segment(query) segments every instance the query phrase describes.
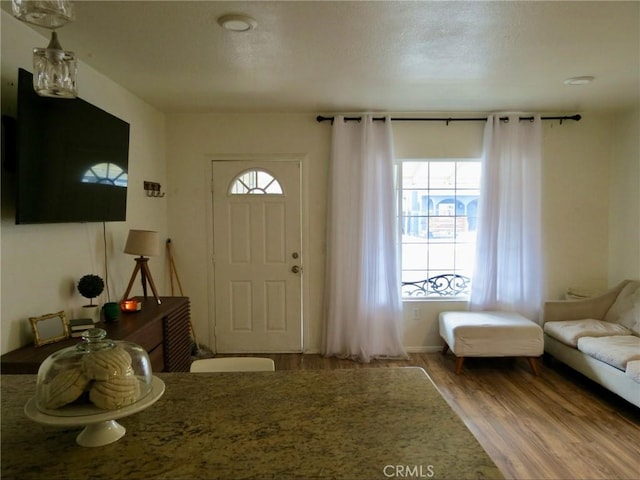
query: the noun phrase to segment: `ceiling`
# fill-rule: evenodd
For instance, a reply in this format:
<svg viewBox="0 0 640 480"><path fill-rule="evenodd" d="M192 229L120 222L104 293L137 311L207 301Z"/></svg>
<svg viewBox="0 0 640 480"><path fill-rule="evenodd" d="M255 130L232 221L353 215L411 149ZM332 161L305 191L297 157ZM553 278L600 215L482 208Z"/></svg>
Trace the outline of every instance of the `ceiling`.
<svg viewBox="0 0 640 480"><path fill-rule="evenodd" d="M176 1L76 1L76 21L57 31L64 48L163 112L479 112L498 111L575 112L625 109L640 103L640 2L591 2L557 1L548 2L344 1L260 1L256 2ZM231 13L244 13L257 20L257 28L247 32L231 32L217 25L217 17ZM570 76L595 76L591 85L567 86L562 82ZM82 74L79 70L79 90L82 97ZM3 8L10 9L10 3L3 0ZM32 27L47 35L47 30Z"/></svg>

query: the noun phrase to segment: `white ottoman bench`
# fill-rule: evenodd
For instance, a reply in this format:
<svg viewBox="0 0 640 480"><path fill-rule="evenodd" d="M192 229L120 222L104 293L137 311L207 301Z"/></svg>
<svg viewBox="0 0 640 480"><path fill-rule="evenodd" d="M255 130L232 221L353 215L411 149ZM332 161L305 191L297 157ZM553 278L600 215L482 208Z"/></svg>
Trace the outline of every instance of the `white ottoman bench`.
<svg viewBox="0 0 640 480"><path fill-rule="evenodd" d="M442 353L446 354L449 348L457 356L455 370L458 375L461 371L465 357L527 357L533 373L538 376L538 367L535 359L542 355L544 350L543 331L541 327L535 323L516 313L488 311L484 312L448 311L439 314L439 332L445 343Z"/></svg>

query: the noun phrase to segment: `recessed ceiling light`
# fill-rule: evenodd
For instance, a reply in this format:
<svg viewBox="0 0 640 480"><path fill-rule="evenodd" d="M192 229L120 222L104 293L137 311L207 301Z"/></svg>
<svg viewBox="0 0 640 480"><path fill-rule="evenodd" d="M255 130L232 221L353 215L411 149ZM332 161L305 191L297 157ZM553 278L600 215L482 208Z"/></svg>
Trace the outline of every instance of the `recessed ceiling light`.
<svg viewBox="0 0 640 480"><path fill-rule="evenodd" d="M253 29L257 26L257 22L252 18L245 15L234 14L232 15L225 15L218 18L219 25L228 30L239 32L243 32L248 31Z"/></svg>
<svg viewBox="0 0 640 480"><path fill-rule="evenodd" d="M583 85L591 83L594 79L594 77L592 76L580 76L576 77L572 77L565 80L564 83L566 85Z"/></svg>

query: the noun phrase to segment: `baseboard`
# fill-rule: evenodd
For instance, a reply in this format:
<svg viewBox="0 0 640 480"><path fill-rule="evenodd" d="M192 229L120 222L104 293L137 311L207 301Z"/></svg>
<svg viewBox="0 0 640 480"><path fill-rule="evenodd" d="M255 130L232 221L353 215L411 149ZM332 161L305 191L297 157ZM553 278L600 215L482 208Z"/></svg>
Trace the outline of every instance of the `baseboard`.
<svg viewBox="0 0 640 480"><path fill-rule="evenodd" d="M404 347L408 354L409 353L430 353L439 352L442 350L442 346L417 346L413 347Z"/></svg>
<svg viewBox="0 0 640 480"><path fill-rule="evenodd" d="M406 353L431 353L438 352L442 351L442 346L417 346L409 347L405 346ZM320 350L313 349L309 349L302 352L305 354L321 354Z"/></svg>

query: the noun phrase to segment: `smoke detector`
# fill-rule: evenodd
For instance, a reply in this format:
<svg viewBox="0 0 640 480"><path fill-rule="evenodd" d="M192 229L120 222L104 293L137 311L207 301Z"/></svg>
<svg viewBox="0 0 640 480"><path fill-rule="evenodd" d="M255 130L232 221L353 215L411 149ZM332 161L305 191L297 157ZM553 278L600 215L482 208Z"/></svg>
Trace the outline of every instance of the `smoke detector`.
<svg viewBox="0 0 640 480"><path fill-rule="evenodd" d="M245 32L254 29L257 25L256 20L246 15L238 14L231 14L229 15L224 15L218 18L217 21L220 26L228 30L236 32Z"/></svg>

